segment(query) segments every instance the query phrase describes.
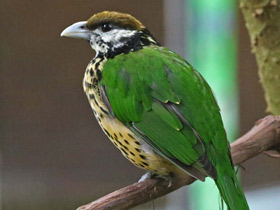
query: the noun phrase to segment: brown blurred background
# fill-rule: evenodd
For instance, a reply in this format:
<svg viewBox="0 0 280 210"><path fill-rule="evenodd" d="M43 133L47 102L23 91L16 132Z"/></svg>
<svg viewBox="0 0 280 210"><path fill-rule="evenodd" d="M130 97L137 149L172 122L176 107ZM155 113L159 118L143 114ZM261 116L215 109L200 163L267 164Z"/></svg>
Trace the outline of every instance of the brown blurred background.
<svg viewBox="0 0 280 210"><path fill-rule="evenodd" d="M119 188L137 181L143 172L128 162L108 140L99 127L93 115L82 89L82 80L85 67L94 54L86 41L61 38L60 34L63 29L74 22L85 20L95 13L105 10L115 10L129 13L135 16L143 22L160 42L164 43L165 28L164 23L163 0L115 0L53 1L39 1L1 0L0 5L0 45L1 49L0 66L0 117L1 197L3 210L48 209L73 209L78 206ZM265 115L265 106L262 89L258 81L256 64L253 56L250 52L249 39L241 16L240 18L239 51L240 126L240 135L253 126L254 122ZM277 181L280 171L279 161L273 160L262 155L245 163L246 172L242 173L243 182L246 189L271 183Z"/></svg>

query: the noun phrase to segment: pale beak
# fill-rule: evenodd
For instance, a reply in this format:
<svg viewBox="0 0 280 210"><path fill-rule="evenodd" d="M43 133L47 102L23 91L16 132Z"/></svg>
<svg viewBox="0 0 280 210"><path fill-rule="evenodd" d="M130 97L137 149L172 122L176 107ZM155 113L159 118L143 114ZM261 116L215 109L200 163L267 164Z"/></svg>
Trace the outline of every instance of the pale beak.
<svg viewBox="0 0 280 210"><path fill-rule="evenodd" d="M70 26L63 30L63 33L62 31L61 36L69 37L74 38L86 39L88 40L90 39L91 31L86 28L86 25L87 21L82 21L80 22L74 23L74 24Z"/></svg>

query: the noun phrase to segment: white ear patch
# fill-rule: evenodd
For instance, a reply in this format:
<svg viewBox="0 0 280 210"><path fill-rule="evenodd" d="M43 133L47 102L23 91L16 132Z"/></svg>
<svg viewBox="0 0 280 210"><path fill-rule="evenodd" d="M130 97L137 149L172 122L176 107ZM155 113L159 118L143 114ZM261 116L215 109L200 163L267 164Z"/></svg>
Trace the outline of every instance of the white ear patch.
<svg viewBox="0 0 280 210"><path fill-rule="evenodd" d="M135 34L136 34L137 31L135 30L131 31L133 30L118 29L114 29L108 32L106 32L102 34L102 38L104 42L108 42L112 43L115 48L114 44L120 42L121 38L124 38L131 37Z"/></svg>

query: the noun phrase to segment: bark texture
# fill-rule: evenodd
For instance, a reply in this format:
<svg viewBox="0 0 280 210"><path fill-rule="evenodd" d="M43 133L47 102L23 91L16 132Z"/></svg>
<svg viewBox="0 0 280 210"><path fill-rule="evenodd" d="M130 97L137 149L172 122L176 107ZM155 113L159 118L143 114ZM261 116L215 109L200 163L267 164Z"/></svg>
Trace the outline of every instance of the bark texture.
<svg viewBox="0 0 280 210"><path fill-rule="evenodd" d="M246 22L246 26L249 32L252 48L252 52L255 54L259 70L259 77L265 92L265 97L267 104L267 111L275 115L280 115L280 0L240 0L240 7L243 13Z"/></svg>
<svg viewBox="0 0 280 210"><path fill-rule="evenodd" d="M142 182L133 184L118 190L86 205L80 207L76 210L107 210L111 209L118 210L129 209L157 198L167 194L183 186L193 183L195 179L187 175L186 177L172 180L172 185L168 187L169 183L167 180L159 179L148 179ZM266 118L259 120L251 130L231 144L231 151L233 162L237 165L267 150L275 149L276 147L280 145L280 116L267 116ZM278 157L273 154L268 153L271 157Z"/></svg>

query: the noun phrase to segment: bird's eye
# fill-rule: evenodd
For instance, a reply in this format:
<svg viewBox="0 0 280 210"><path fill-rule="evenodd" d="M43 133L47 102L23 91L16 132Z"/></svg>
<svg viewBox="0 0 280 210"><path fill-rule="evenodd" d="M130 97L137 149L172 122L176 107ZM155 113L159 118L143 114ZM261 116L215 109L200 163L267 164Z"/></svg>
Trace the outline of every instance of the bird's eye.
<svg viewBox="0 0 280 210"><path fill-rule="evenodd" d="M101 28L102 32L107 32L111 30L112 28L111 24L105 23L101 25Z"/></svg>

